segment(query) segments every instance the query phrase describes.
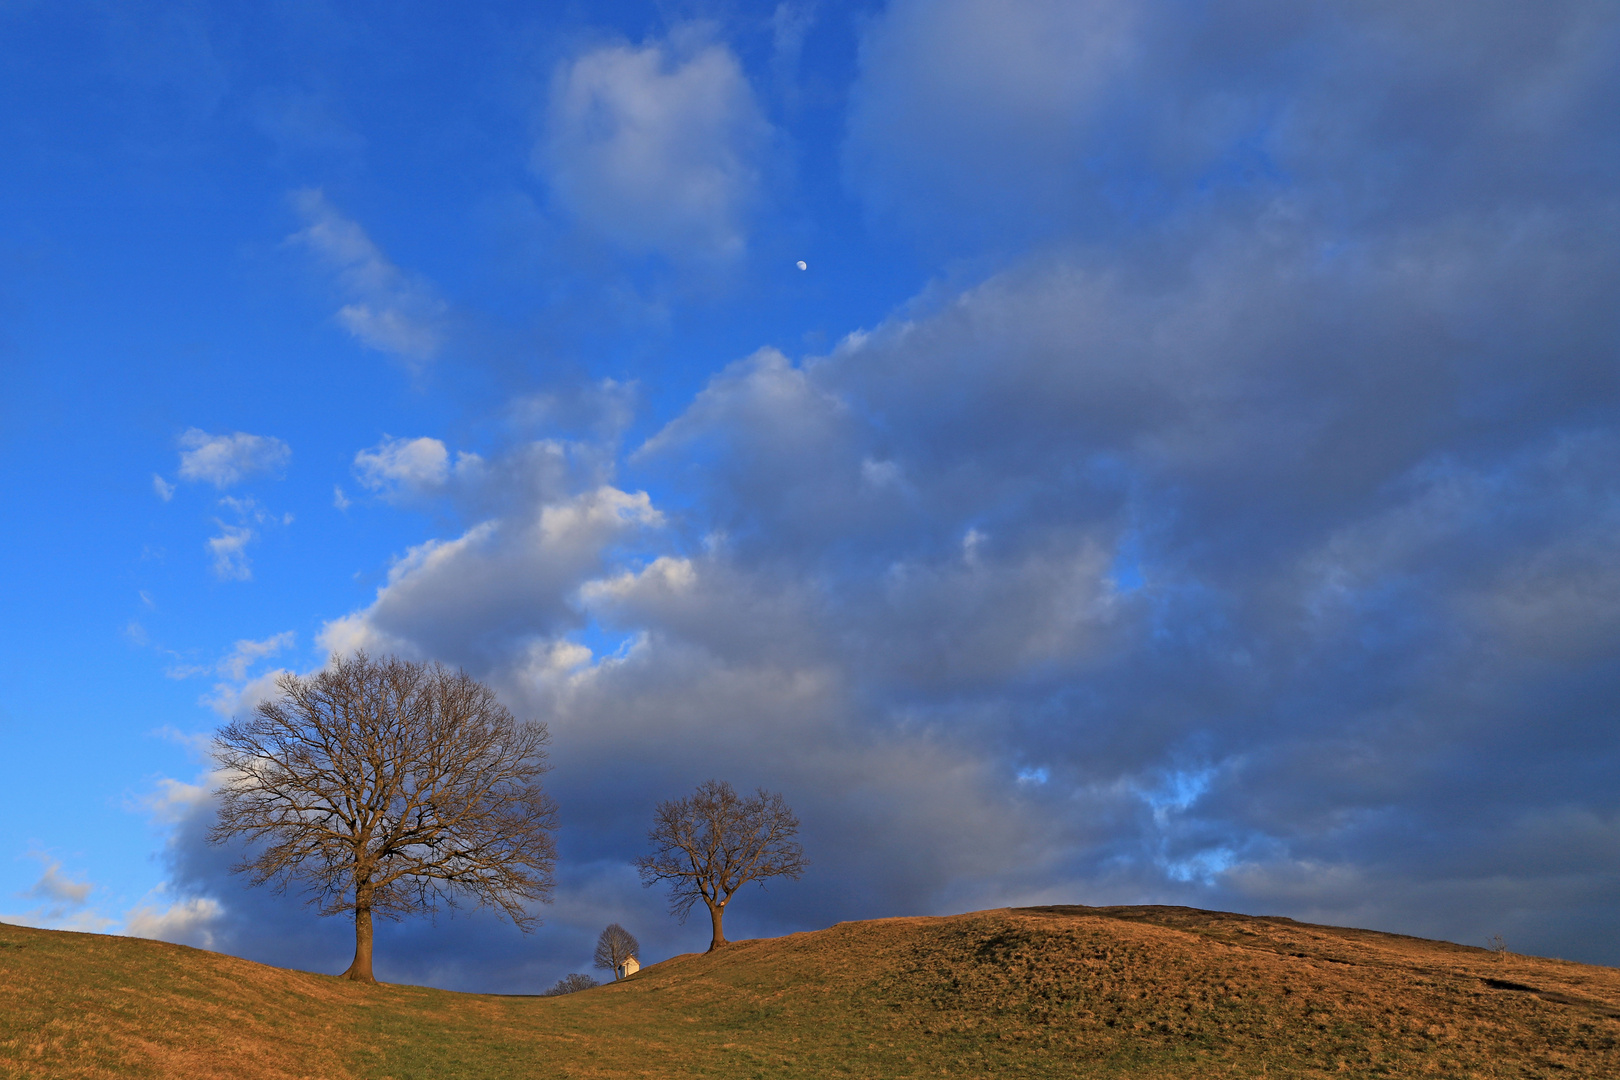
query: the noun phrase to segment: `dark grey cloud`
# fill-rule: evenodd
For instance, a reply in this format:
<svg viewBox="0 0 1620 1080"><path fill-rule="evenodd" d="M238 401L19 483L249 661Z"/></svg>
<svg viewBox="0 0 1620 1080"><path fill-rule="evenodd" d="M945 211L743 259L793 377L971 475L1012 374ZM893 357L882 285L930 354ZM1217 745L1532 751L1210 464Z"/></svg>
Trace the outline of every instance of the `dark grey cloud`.
<svg viewBox="0 0 1620 1080"><path fill-rule="evenodd" d="M1612 137L1617 29L1606 5L1580 0L1529 6L1504 0L1459 7L1444 2L1291 4L1281 0L1226 3L1031 0L1010 6L982 0L896 0L864 35L861 76L854 88L845 166L852 184L876 214L936 243L1019 244L1065 229L1109 236L1213 198L1265 198L1281 190L1303 194L1348 230L1396 224L1517 198L1539 201L1607 195L1617 162Z"/></svg>
<svg viewBox="0 0 1620 1080"><path fill-rule="evenodd" d="M985 4L897 2L870 28L850 126L851 183L874 210L1005 260L975 285L937 290L824 355L797 362L769 349L720 369L682 415L614 466L568 474L525 449L490 456L467 531L402 556L374 604L328 626L329 645L367 643L464 664L556 733L554 787L565 817L561 898L530 964L481 921L399 931L399 972L460 986L548 985L610 920L660 949L701 946L701 935L674 930L629 873L654 804L711 776L781 790L803 818L811 872L740 903L739 933L775 932L855 918L1025 902L1183 902L1401 930L1614 964L1620 882L1620 541L1620 205L1615 202L1617 15L1601 4L1220 5ZM236 946L268 958L312 955L282 907L235 890L182 830L176 882L221 898Z"/></svg>

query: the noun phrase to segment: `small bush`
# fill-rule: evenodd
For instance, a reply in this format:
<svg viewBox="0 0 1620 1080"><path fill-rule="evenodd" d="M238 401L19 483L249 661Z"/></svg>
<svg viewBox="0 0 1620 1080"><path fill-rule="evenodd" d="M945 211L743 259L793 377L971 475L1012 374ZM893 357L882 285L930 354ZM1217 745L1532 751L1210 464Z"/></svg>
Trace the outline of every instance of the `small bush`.
<svg viewBox="0 0 1620 1080"><path fill-rule="evenodd" d="M572 973L562 978L551 988L544 992L544 996L560 996L595 987L600 985L597 980L588 974L580 973Z"/></svg>

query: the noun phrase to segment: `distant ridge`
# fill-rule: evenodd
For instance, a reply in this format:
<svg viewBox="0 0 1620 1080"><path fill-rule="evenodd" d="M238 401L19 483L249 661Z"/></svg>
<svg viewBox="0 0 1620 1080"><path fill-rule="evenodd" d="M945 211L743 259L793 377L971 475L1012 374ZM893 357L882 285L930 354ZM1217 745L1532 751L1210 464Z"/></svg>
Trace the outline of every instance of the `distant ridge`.
<svg viewBox="0 0 1620 1080"><path fill-rule="evenodd" d="M1620 970L1513 955L1389 934L1174 907L1053 906L837 924L825 930L736 943L714 954L689 954L651 966L624 982L557 998L474 995L403 986L364 986L158 942L0 925L0 1077L456 1078L559 1077L900 1077L919 1076L1186 1077L1620 1077Z"/></svg>

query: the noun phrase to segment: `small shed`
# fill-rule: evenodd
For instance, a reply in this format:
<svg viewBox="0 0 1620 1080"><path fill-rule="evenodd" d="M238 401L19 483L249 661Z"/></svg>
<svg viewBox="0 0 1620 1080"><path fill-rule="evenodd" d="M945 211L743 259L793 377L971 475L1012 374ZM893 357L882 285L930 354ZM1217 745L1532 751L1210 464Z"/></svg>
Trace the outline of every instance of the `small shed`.
<svg viewBox="0 0 1620 1080"><path fill-rule="evenodd" d="M622 979L626 978L640 970L640 965L638 959L632 956L626 959L616 967L616 972L617 978Z"/></svg>

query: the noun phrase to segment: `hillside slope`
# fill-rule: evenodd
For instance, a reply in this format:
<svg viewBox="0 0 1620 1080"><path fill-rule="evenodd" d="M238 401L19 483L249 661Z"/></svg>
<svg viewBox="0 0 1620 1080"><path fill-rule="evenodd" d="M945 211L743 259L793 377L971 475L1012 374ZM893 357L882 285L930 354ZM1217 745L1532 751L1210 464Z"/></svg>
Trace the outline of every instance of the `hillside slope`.
<svg viewBox="0 0 1620 1080"><path fill-rule="evenodd" d="M1054 907L840 924L827 930L735 944L715 955L687 955L650 967L626 982L561 998L466 995L413 987L365 987L156 942L0 926L0 1076L13 1077L469 1078L544 1077L856 1077L953 1076L1154 1077L1259 1076L1620 1077L1620 970L1516 956L1399 936L1173 908Z"/></svg>

